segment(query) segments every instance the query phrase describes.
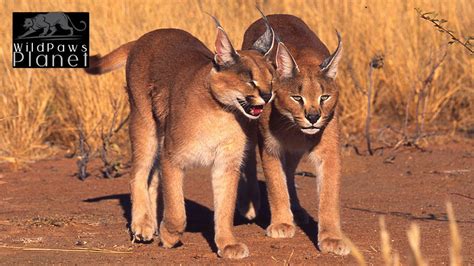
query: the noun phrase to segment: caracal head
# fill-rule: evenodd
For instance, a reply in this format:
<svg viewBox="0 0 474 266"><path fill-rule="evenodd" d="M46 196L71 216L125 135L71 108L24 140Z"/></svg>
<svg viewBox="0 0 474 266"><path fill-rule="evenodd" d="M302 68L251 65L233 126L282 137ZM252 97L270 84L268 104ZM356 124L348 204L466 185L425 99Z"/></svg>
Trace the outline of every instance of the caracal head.
<svg viewBox="0 0 474 266"><path fill-rule="evenodd" d="M277 45L277 49L275 61L276 66L277 76L274 86L276 93L274 104L278 111L286 117L305 134L310 135L316 134L325 127L334 114L339 95L339 91L335 81L338 64L342 55L342 42L338 32L338 46L335 52L323 61L320 65L313 68L305 68L299 69L297 63L285 45L280 42Z"/></svg>
<svg viewBox="0 0 474 266"><path fill-rule="evenodd" d="M272 49L274 42L274 37L273 30L267 25L267 30L255 43L252 50L236 51L233 47L226 33L218 21L214 17L217 27L217 35L215 43L215 54L210 75L210 82L211 92L216 100L225 106L234 109L250 119L258 119L265 105L273 100L274 96L274 92L272 88L272 84L276 75L274 68L270 62L268 54Z"/></svg>

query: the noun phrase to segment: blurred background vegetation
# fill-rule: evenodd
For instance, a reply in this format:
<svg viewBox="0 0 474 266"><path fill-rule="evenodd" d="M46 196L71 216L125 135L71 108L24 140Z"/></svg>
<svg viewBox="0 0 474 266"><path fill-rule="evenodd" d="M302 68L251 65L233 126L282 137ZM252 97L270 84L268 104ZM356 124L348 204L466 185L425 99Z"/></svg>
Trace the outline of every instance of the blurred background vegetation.
<svg viewBox="0 0 474 266"><path fill-rule="evenodd" d="M473 103L474 98L472 54L460 45L448 45L450 37L437 31L429 21L421 19L415 8L437 12L439 17L449 21L444 24L461 39L466 39L474 27L474 2L469 0L442 1L438 0L394 1L331 1L272 0L259 3L266 14L289 13L302 18L331 50L335 49L337 39L334 29L341 31L344 44L344 55L337 80L341 90L341 123L345 143L361 141L364 133L368 104L372 105L370 130L374 139L392 147L411 134L422 140L423 132L439 132L444 136L465 136L474 129ZM71 154L76 154L81 130L91 152L100 150L105 141L117 156L126 156L129 148L126 126L110 135L110 129L117 130L128 114L128 103L125 91L124 71L120 70L101 76L88 76L80 69L12 69L11 64L11 12L60 10L67 12L90 12L90 54L106 54L121 44L138 38L145 33L155 29L172 27L186 30L199 38L212 50L215 33L213 22L203 11L216 15L228 33L235 47L240 47L246 28L259 17L254 1L183 1L77 0L73 1L53 0L30 1L24 0L4 0L0 13L4 19L0 27L0 70L0 160L17 164L48 157L66 150ZM373 67L374 60L383 60L383 65ZM370 98L366 97L368 89L372 91Z"/></svg>

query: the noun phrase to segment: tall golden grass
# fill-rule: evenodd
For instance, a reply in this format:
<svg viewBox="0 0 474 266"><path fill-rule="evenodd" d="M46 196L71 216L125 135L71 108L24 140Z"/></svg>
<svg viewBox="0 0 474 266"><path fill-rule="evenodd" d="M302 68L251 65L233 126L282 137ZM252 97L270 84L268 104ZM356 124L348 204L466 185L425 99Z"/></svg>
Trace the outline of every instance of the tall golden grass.
<svg viewBox="0 0 474 266"><path fill-rule="evenodd" d="M77 139L77 124L82 122L92 148L99 146L101 130L112 121L114 110L112 104L116 102L120 120L128 114L128 104L124 88L124 71L118 71L102 76L88 76L79 69L11 69L11 11L46 11L53 10L90 12L91 54L105 54L124 42L136 39L152 29L171 27L185 29L199 38L211 48L215 34L213 23L203 11L217 15L236 47L240 46L246 27L259 17L254 0L238 1L219 1L215 0L193 1L180 1L78 0L74 1L56 0L29 1L25 0L6 0L0 13L4 19L0 27L1 44L0 49L2 74L0 79L0 160L17 162L49 156L58 145L73 147ZM375 54L384 54L385 62L383 69L374 71L373 82L375 91L374 106L374 123L379 126L387 124L402 125L407 109L410 122L416 119L416 105L418 93L448 41L447 37L438 32L427 22L420 19L414 9L418 7L426 11L437 11L441 17L448 20L448 27L461 36L472 35L474 3L468 0L446 1L419 0L415 1L342 1L320 0L316 1L268 0L262 2L261 6L266 13L289 13L301 17L315 31L331 50L335 49L336 39L334 29L338 29L343 37L345 53L338 79L342 91L341 102L343 131L346 135L359 132L363 127L367 105L365 92L368 82L369 62ZM472 56L460 46L449 46L446 59L433 77L432 84L426 88L425 114L423 120L429 125L467 129L474 124L472 103L474 99L472 76ZM126 140L126 130L117 135L117 140Z"/></svg>

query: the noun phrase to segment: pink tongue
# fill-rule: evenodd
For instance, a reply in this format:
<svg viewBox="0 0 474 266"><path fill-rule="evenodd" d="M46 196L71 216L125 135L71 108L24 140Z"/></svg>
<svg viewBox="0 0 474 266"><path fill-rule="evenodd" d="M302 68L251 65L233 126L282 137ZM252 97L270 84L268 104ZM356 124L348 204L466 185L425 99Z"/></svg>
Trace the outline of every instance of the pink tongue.
<svg viewBox="0 0 474 266"><path fill-rule="evenodd" d="M264 109L258 108L253 107L252 109L251 107L251 114L255 116L257 116L261 114L263 110Z"/></svg>

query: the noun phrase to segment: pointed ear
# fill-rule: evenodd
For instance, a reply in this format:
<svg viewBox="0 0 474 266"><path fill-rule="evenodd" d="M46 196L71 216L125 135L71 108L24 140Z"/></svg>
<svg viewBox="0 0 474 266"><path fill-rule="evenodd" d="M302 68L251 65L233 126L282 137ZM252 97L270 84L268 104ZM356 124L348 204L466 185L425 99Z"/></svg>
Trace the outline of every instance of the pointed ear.
<svg viewBox="0 0 474 266"><path fill-rule="evenodd" d="M227 35L223 29L222 27L217 27L217 35L215 43L216 52L215 55L215 61L218 65L223 66L228 66L232 65L236 63L239 57L239 56L233 47Z"/></svg>
<svg viewBox="0 0 474 266"><path fill-rule="evenodd" d="M275 41L275 34L267 18L261 10L257 7L257 9L260 13L264 22L266 27L266 31L256 40L252 46L252 49L261 52L264 56L268 56L272 49L273 49Z"/></svg>
<svg viewBox="0 0 474 266"><path fill-rule="evenodd" d="M290 78L294 76L299 70L298 66L297 66L296 62L285 45L281 42L279 42L277 48L276 56L275 60L276 64L276 69L281 78Z"/></svg>
<svg viewBox="0 0 474 266"><path fill-rule="evenodd" d="M342 42L340 34L336 31L338 39L338 45L335 52L330 56L324 60L322 64L320 65L321 69L321 72L327 77L334 79L336 78L338 65L341 58L343 49L342 46Z"/></svg>

